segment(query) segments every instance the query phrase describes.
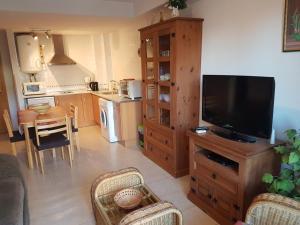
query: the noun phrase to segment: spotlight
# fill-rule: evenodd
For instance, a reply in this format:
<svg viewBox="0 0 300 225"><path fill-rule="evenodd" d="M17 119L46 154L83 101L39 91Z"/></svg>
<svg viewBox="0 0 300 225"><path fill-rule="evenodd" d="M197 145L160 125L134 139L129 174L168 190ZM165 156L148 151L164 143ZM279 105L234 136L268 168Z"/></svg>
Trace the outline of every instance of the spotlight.
<svg viewBox="0 0 300 225"><path fill-rule="evenodd" d="M36 33L32 33L32 38L33 36L34 40L38 40L38 35Z"/></svg>
<svg viewBox="0 0 300 225"><path fill-rule="evenodd" d="M51 36L47 30L45 33L46 38L49 39L51 38Z"/></svg>

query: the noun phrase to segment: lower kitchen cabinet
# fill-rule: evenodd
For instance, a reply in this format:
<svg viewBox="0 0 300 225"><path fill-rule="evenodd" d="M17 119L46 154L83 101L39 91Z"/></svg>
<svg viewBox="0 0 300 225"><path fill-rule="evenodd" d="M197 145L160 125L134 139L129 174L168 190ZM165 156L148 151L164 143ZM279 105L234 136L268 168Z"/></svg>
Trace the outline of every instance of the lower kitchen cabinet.
<svg viewBox="0 0 300 225"><path fill-rule="evenodd" d="M100 118L100 114L99 99L101 97L95 96L97 95L92 95L92 97L93 111L95 123L100 126L101 125Z"/></svg>
<svg viewBox="0 0 300 225"><path fill-rule="evenodd" d="M142 102L140 101L131 101L133 102L116 103L116 107L114 107L114 114L118 116L114 117L116 118L116 123L118 134L119 139L121 144L125 146L136 145L138 141L138 133L137 131L138 125L142 123Z"/></svg>
<svg viewBox="0 0 300 225"><path fill-rule="evenodd" d="M70 105L71 103L78 107L78 121L79 127L81 127L90 126L95 124L93 109L93 105L92 96L91 94L73 94L69 95L55 96L55 102L57 106L61 106L67 110L69 110Z"/></svg>

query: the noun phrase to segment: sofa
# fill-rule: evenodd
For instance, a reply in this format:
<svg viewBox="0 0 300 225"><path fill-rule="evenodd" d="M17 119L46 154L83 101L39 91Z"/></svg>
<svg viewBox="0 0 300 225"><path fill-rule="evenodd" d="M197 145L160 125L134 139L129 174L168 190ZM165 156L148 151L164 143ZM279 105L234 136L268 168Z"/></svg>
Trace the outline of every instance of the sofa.
<svg viewBox="0 0 300 225"><path fill-rule="evenodd" d="M0 154L0 225L29 225L29 214L27 196L27 192L24 180L20 170L19 164L15 156L10 155Z"/></svg>

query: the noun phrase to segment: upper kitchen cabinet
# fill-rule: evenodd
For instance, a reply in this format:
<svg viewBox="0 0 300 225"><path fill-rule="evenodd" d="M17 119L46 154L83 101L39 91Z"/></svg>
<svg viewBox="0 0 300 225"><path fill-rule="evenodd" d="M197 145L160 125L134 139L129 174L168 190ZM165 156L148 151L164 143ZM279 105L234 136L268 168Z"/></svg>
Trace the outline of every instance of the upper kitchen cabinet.
<svg viewBox="0 0 300 225"><path fill-rule="evenodd" d="M143 73L143 114L145 130L145 145L144 154L165 169L175 177L182 176L188 173L188 140L186 136L186 131L199 125L200 95L200 73L201 57L202 27L203 19L191 18L175 18L140 29L141 41L142 75Z"/></svg>

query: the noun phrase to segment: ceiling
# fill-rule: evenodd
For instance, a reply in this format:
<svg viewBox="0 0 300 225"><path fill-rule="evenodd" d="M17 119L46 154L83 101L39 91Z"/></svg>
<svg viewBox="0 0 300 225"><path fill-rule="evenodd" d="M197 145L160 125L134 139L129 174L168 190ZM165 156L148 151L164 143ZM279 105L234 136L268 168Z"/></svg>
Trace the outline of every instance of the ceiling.
<svg viewBox="0 0 300 225"><path fill-rule="evenodd" d="M65 32L70 33L87 33L109 30L113 30L119 27L130 23L137 20L136 17L157 7L165 2L167 0L83 0L61 0L57 1L49 0L1 0L0 9L0 29L9 29L15 31L46 30L50 30L59 33Z"/></svg>
<svg viewBox="0 0 300 225"><path fill-rule="evenodd" d="M107 1L112 1L125 2L129 2L134 3L136 1L134 0L104 0Z"/></svg>

